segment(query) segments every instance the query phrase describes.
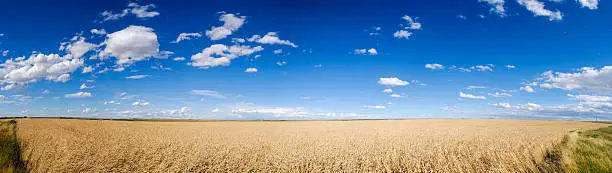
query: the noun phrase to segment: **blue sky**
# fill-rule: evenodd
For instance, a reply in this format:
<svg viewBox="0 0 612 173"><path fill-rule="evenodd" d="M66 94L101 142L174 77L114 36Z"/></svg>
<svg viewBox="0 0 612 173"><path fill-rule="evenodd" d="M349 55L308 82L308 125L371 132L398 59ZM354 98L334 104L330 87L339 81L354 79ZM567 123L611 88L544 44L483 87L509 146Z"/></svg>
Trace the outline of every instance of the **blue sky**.
<svg viewBox="0 0 612 173"><path fill-rule="evenodd" d="M460 1L304 1L184 1L179 3L166 1L112 1L96 2L74 1L50 1L6 2L0 7L0 52L0 116L54 116L134 118L268 119L418 118L497 118L590 120L595 118L612 120L612 53L609 42L612 38L612 23L608 20L610 4L596 0L504 0L464 0Z"/></svg>

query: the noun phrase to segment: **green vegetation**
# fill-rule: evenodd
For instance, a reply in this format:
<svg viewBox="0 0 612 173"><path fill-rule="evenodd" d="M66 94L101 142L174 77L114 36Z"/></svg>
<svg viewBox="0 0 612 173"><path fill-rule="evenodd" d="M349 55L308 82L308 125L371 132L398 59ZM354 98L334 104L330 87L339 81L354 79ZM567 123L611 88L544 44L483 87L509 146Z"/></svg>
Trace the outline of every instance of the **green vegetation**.
<svg viewBox="0 0 612 173"><path fill-rule="evenodd" d="M555 145L544 153L543 163L538 164L538 169L542 172L564 172L589 173L612 172L612 126L593 130L583 131L573 131L562 140L561 143Z"/></svg>
<svg viewBox="0 0 612 173"><path fill-rule="evenodd" d="M21 158L20 146L16 136L16 120L10 120L8 121L0 121L0 172L27 172L24 163Z"/></svg>
<svg viewBox="0 0 612 173"><path fill-rule="evenodd" d="M572 144L568 146L569 151L568 156L574 163L567 164L568 171L573 172L612 172L612 126L608 126L607 128L602 128L595 130L591 130L582 132L578 132L577 138L573 142Z"/></svg>

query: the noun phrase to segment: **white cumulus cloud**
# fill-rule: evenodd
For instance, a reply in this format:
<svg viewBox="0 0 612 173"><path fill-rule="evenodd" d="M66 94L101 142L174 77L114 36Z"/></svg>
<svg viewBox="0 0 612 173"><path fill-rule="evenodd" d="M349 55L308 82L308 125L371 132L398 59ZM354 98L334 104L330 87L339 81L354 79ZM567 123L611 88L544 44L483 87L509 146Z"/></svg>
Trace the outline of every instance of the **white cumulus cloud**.
<svg viewBox="0 0 612 173"><path fill-rule="evenodd" d="M566 90L584 90L584 89L597 92L612 93L612 66L605 66L599 69L592 67L584 67L575 72L563 73L565 72L556 72L548 71L542 74L540 87L547 88L556 88Z"/></svg>
<svg viewBox="0 0 612 173"><path fill-rule="evenodd" d="M488 4L491 7L490 10L493 13L495 13L502 17L507 15L506 14L505 7L504 8L505 1L503 0L477 0L480 2L484 2Z"/></svg>
<svg viewBox="0 0 612 173"><path fill-rule="evenodd" d="M133 14L137 17L140 18L149 18L154 17L160 15L160 13L155 11L148 11L156 7L154 4L145 5L143 6L136 3L130 3L129 2L128 7L132 7L131 12Z"/></svg>
<svg viewBox="0 0 612 173"><path fill-rule="evenodd" d="M612 97L609 96L605 96L589 95L580 94L582 95L576 95L568 94L569 97L574 98L581 101L588 102L612 102Z"/></svg>
<svg viewBox="0 0 612 173"><path fill-rule="evenodd" d="M87 86L84 82L80 87L81 90L86 89L91 89L96 87L94 86Z"/></svg>
<svg viewBox="0 0 612 173"><path fill-rule="evenodd" d="M106 35L107 33L105 29L92 29L91 28L90 33L100 35Z"/></svg>
<svg viewBox="0 0 612 173"><path fill-rule="evenodd" d="M133 106L137 107L148 106L152 104L150 102L142 101L135 101L137 102L133 102L132 105Z"/></svg>
<svg viewBox="0 0 612 173"><path fill-rule="evenodd" d="M106 105L110 105L115 104L116 105L121 104L121 103L114 100L109 100L111 101L105 101L104 104Z"/></svg>
<svg viewBox="0 0 612 173"><path fill-rule="evenodd" d="M354 54L361 55L377 55L378 53L378 51L377 50L373 48L367 49L363 48L365 49L354 49L353 52Z"/></svg>
<svg viewBox="0 0 612 173"><path fill-rule="evenodd" d="M377 55L378 53L376 49L372 48L370 48L369 50L368 48L368 53L371 55Z"/></svg>
<svg viewBox="0 0 612 173"><path fill-rule="evenodd" d="M225 23L221 26L216 27L212 27L211 30L207 30L205 33L206 37L207 36L212 40L218 40L223 39L230 35L235 31L239 29L244 23L246 19L246 16L238 16L234 14L222 14L218 20Z"/></svg>
<svg viewBox="0 0 612 173"><path fill-rule="evenodd" d="M599 0L576 0L582 5L580 6L588 8L592 10L598 9L598 4Z"/></svg>
<svg viewBox="0 0 612 173"><path fill-rule="evenodd" d="M405 14L402 18L402 20L406 23L404 24L400 24L402 27L402 29L396 31L393 35L395 38L404 39L408 39L411 35L412 37L413 33L407 30L418 30L422 29L422 24L416 21L417 18L414 18L410 16L406 15Z"/></svg>
<svg viewBox="0 0 612 173"><path fill-rule="evenodd" d="M157 35L154 33L152 28L141 26L136 26L132 25L124 29L107 35L107 38L104 43L106 46L104 50L101 53L102 56L111 56L117 59L117 64L131 64L138 61L146 60L147 58L156 56L159 52L159 44L157 39Z"/></svg>
<svg viewBox="0 0 612 173"><path fill-rule="evenodd" d="M70 80L70 73L74 72L84 64L84 60L79 58L75 58L71 55L61 56L54 54L44 55L46 54L33 54L28 58L22 57L6 60L4 63L0 64L0 85L6 85L1 89L6 90L15 89L28 83L32 83L42 79L58 82L65 82Z"/></svg>
<svg viewBox="0 0 612 173"><path fill-rule="evenodd" d="M97 48L96 44L86 42L84 37L80 36L76 36L71 39L71 42L65 42L61 43L59 50L63 50L67 51L71 54L76 58L80 58L81 57L88 52Z"/></svg>
<svg viewBox="0 0 612 173"><path fill-rule="evenodd" d="M536 0L517 0L518 3L523 6L528 10L532 12L536 16L545 16L550 18L548 19L552 21L555 20L562 20L562 13L559 11L552 11L544 8L544 3Z"/></svg>
<svg viewBox="0 0 612 173"><path fill-rule="evenodd" d="M78 93L66 94L63 96L66 98L85 98L92 97L93 95L92 93L88 92L76 92Z"/></svg>
<svg viewBox="0 0 612 173"><path fill-rule="evenodd" d="M489 96L500 98L503 97L512 97L512 95L508 93L498 92L494 92L496 93L488 93Z"/></svg>
<svg viewBox="0 0 612 173"><path fill-rule="evenodd" d="M202 34L198 33L180 33L176 40L171 42L172 43L178 43L184 40L190 40L194 38L198 38L202 36Z"/></svg>
<svg viewBox="0 0 612 173"><path fill-rule="evenodd" d="M413 33L405 30L399 30L397 31L392 35L396 38L405 39L409 39L410 35L411 37Z"/></svg>
<svg viewBox="0 0 612 173"><path fill-rule="evenodd" d="M485 100L487 98L484 96L480 96L469 94L465 94L467 93L460 92L459 94L460 98L473 99L481 100Z"/></svg>
<svg viewBox="0 0 612 173"><path fill-rule="evenodd" d="M105 11L99 14L103 17L103 21L117 20L126 16L129 14L129 9L125 9L120 13L114 13L110 11Z"/></svg>
<svg viewBox="0 0 612 173"><path fill-rule="evenodd" d="M83 74L92 72L95 68L91 66L87 66L83 68L82 71Z"/></svg>
<svg viewBox="0 0 612 173"><path fill-rule="evenodd" d="M494 67L493 65L489 64L487 65L478 65L470 67L471 70L483 71L487 71L492 72Z"/></svg>
<svg viewBox="0 0 612 173"><path fill-rule="evenodd" d="M530 86L524 86L519 88L521 89L519 90L531 93L535 92L535 90Z"/></svg>
<svg viewBox="0 0 612 173"><path fill-rule="evenodd" d="M258 72L258 69L256 68L247 68L245 71L245 72L250 73L254 73Z"/></svg>
<svg viewBox="0 0 612 173"><path fill-rule="evenodd" d="M492 106L500 108L507 108L505 109L511 108L511 105L509 103L503 102L501 103L496 103L492 104Z"/></svg>
<svg viewBox="0 0 612 173"><path fill-rule="evenodd" d="M292 42L288 40L281 40L278 36L276 32L268 32L267 34L262 37L263 36L257 35L253 35L251 38L247 39L248 41L252 42L256 42L262 44L275 44L286 45L294 47L298 47L297 45Z"/></svg>
<svg viewBox="0 0 612 173"><path fill-rule="evenodd" d="M437 70L444 69L444 66L440 64L427 64L426 63L425 68L433 70Z"/></svg>
<svg viewBox="0 0 612 173"><path fill-rule="evenodd" d="M135 17L140 18L151 18L160 15L160 13L155 11L149 11L157 6L153 5L155 4L144 5L140 5L136 3L129 3L127 8L123 10L119 13L114 13L110 11L105 11L99 14L103 17L103 21L116 20L120 19L132 13Z"/></svg>
<svg viewBox="0 0 612 173"><path fill-rule="evenodd" d="M207 69L212 67L221 66L229 66L231 61L232 60L241 56L246 56L263 50L263 47L259 46L255 47L235 45L229 47L225 45L221 44L214 44L209 47L205 48L202 52L192 55L190 65L204 69Z"/></svg>
<svg viewBox="0 0 612 173"><path fill-rule="evenodd" d="M421 29L422 26L421 23L416 22L416 20L411 17L407 15L405 15L401 18L403 19L409 24L403 28L406 29L410 29L417 30Z"/></svg>
<svg viewBox="0 0 612 173"><path fill-rule="evenodd" d="M493 104L491 105L500 108L504 108L505 111L496 113L496 114L519 115L531 115L541 117L546 117L556 119L564 119L587 120L593 120L597 117L604 120L610 120L612 117L612 103L601 100L599 101L594 101L597 100L602 99L601 97L597 98L587 98L590 96L582 96L583 100L579 103L563 104L559 105L545 106L533 103L511 105L508 103L503 103ZM585 100L595 99L590 101ZM603 98L605 100L608 98Z"/></svg>
<svg viewBox="0 0 612 173"><path fill-rule="evenodd" d="M379 78L378 83L378 84L390 87L405 86L409 84L409 82L401 80L400 79L396 77L391 77L393 78Z"/></svg>

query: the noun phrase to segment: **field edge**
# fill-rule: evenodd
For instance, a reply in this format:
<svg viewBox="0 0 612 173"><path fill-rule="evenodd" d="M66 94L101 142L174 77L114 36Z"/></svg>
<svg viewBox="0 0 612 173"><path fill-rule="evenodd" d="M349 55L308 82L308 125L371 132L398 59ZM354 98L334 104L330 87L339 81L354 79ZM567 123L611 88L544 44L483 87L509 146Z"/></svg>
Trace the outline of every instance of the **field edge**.
<svg viewBox="0 0 612 173"><path fill-rule="evenodd" d="M612 151L612 126L589 130L576 130L572 131L563 138L560 143L553 144L552 148L545 151L541 163L537 163L535 159L531 161L537 164L539 172L612 172Z"/></svg>
<svg viewBox="0 0 612 173"><path fill-rule="evenodd" d="M0 121L0 172L17 172L19 173L24 172L28 172L27 165L22 159L22 155L21 148L22 143L20 143L17 137L17 122L12 119L8 121Z"/></svg>

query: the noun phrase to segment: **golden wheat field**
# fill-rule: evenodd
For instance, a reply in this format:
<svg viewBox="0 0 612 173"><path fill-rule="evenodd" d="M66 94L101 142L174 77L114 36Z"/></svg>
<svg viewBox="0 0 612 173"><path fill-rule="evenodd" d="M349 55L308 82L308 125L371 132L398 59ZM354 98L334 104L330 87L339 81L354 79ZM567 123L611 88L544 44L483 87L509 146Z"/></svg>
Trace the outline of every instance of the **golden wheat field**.
<svg viewBox="0 0 612 173"><path fill-rule="evenodd" d="M455 120L433 119L399 120L319 121L235 121L179 122L84 120L56 119L20 119L18 123L18 138L23 142L22 151L33 172L386 172L537 172L536 164L542 160L542 151L559 141L571 130L605 127L605 124L565 121L491 120Z"/></svg>

